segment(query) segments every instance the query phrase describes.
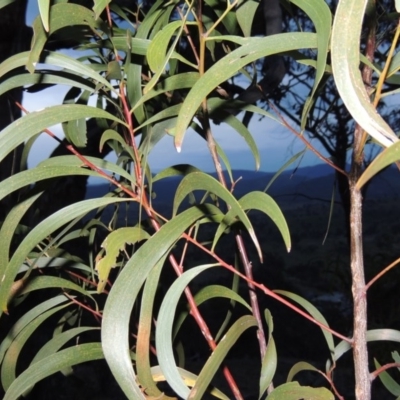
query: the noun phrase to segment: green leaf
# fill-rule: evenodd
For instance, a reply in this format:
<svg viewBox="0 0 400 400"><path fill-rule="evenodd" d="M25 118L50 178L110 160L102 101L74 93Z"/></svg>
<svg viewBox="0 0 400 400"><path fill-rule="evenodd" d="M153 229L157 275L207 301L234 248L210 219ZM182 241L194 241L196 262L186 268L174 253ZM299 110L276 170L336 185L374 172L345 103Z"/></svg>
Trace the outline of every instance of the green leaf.
<svg viewBox="0 0 400 400"><path fill-rule="evenodd" d="M262 364L259 385L260 387L259 396L260 400L270 385L275 374L277 367L277 353L276 349L275 342L272 335L273 329L273 319L271 314L268 308L265 312L265 317L269 330L269 335L268 344L265 355L262 361Z"/></svg>
<svg viewBox="0 0 400 400"><path fill-rule="evenodd" d="M148 91L145 95L141 96L137 103L132 107L131 112L135 110L138 107L142 105L147 101L157 96L166 92L171 92L177 90L183 89L190 88L196 83L200 76L198 72L185 72L187 73L177 74L169 77L159 82L152 90Z"/></svg>
<svg viewBox="0 0 400 400"><path fill-rule="evenodd" d="M67 139L77 148L82 148L86 147L87 143L87 138L86 119L79 119L67 122L66 134Z"/></svg>
<svg viewBox="0 0 400 400"><path fill-rule="evenodd" d="M159 284L159 278L167 256L167 254L165 254L150 272L146 280L141 300L141 304L139 324L137 336L136 355L138 360L141 360L137 364L137 378L141 386L146 388L146 394L155 397L162 397L162 393L155 384L153 373L155 372L150 365L150 352L151 328L153 323L154 311L153 307L156 294ZM164 395L165 400L173 398Z"/></svg>
<svg viewBox="0 0 400 400"><path fill-rule="evenodd" d="M292 0L290 1L304 11L307 16L311 19L314 24L318 37L318 49L316 68L316 73L312 90L309 99L303 107L301 121L301 130L304 130L306 125L307 117L316 94L317 89L325 73L327 60L327 56L329 52L330 39L332 20L332 15L328 4L322 0L313 0L309 1L297 0Z"/></svg>
<svg viewBox="0 0 400 400"><path fill-rule="evenodd" d="M87 344L77 345L60 351L41 360L32 365L20 375L16 379L9 388L2 400L17 400L32 386L41 380L65 368L82 363L101 359L103 358L103 354L100 343L89 343Z"/></svg>
<svg viewBox="0 0 400 400"><path fill-rule="evenodd" d="M385 149L374 159L363 173L359 179L356 185L357 189L361 189L370 179L385 168L391 164L400 160L400 143L396 143L389 147Z"/></svg>
<svg viewBox="0 0 400 400"><path fill-rule="evenodd" d="M83 161L74 155L67 155L63 156L52 157L47 159L38 164L37 168L50 169L55 169L59 166L64 168L64 169L72 167L76 168L85 169ZM115 175L125 178L129 182L134 182L136 179L125 170L116 164L112 162L107 161L101 158L85 156L85 158L89 163L102 170L108 171ZM86 169L92 173L86 173L91 176L97 176L102 177L99 173Z"/></svg>
<svg viewBox="0 0 400 400"><path fill-rule="evenodd" d="M235 131L241 135L246 142L250 149L252 153L255 160L255 169L258 170L260 166L260 156L259 151L257 145L252 136L250 132L244 124L235 116L229 113L218 112L218 117L224 122L231 126ZM220 105L224 103L218 99L212 98L207 101L208 106L212 109L218 109Z"/></svg>
<svg viewBox="0 0 400 400"><path fill-rule="evenodd" d="M274 290L274 292L289 298L299 304L316 320L324 325L329 327L328 323L324 317L317 308L305 299L293 293L286 291L278 290ZM327 343L330 353L333 357L335 351L335 347L333 337L331 333L321 328L323 334Z"/></svg>
<svg viewBox="0 0 400 400"><path fill-rule="evenodd" d="M278 228L282 236L288 252L291 250L291 241L289 229L283 214L276 202L270 196L263 192L255 191L245 195L238 201L241 207L244 211L251 210L259 210L269 216ZM235 222L235 212L232 208L226 215L224 219L217 229L214 239L212 248L214 249L221 236L228 226Z"/></svg>
<svg viewBox="0 0 400 400"><path fill-rule="evenodd" d="M155 35L149 46L147 54L147 60L149 64L150 69L155 73L164 68L166 64L166 54L173 35L174 35L176 30L182 27L182 21L178 20L170 23Z"/></svg>
<svg viewBox="0 0 400 400"><path fill-rule="evenodd" d="M235 199L231 193L225 188L214 178L209 175L202 172L193 172L183 178L176 191L174 200L173 211L173 215L175 215L179 206L188 194L196 190L202 190L213 193L226 202L228 206L232 209L235 216L237 216L246 228L254 243L258 252L260 259L262 259L262 255L260 246L251 223L239 202Z"/></svg>
<svg viewBox="0 0 400 400"><path fill-rule="evenodd" d="M379 374L379 378L382 383L385 387L392 395L396 396L400 396L400 385L391 377L387 371L383 371ZM375 358L374 359L375 369L379 369L381 366Z"/></svg>
<svg viewBox="0 0 400 400"><path fill-rule="evenodd" d="M38 0L38 5L41 21L42 19L43 26L46 32L49 32L50 28L49 27L49 16L50 4L50 0Z"/></svg>
<svg viewBox="0 0 400 400"><path fill-rule="evenodd" d="M310 363L301 361L303 362L297 362L290 370L288 374L287 381L288 382L294 381L293 380L294 376L298 373L302 371L307 371L320 372L317 368L310 364Z"/></svg>
<svg viewBox="0 0 400 400"><path fill-rule="evenodd" d="M341 97L349 112L361 127L379 143L384 147L388 147L399 140L389 126L378 113L371 102L363 81L360 70L360 39L363 19L367 4L369 0L361 0L357 1L349 0L341 0L338 4L333 25L331 41L331 53L333 73L337 88Z"/></svg>
<svg viewBox="0 0 400 400"><path fill-rule="evenodd" d="M392 341L400 343L400 331L391 329L376 329L367 331L367 342L380 341ZM333 357L333 361L337 361L344 353L351 349L351 344L345 341L341 341L334 349Z"/></svg>
<svg viewBox="0 0 400 400"><path fill-rule="evenodd" d="M273 183L281 174L284 170L299 158L303 156L305 153L307 149L305 147L305 149L297 153L293 156L280 168L279 169L270 180L267 185L263 191L266 192L267 192L270 187L271 187Z"/></svg>
<svg viewBox="0 0 400 400"><path fill-rule="evenodd" d="M200 290L194 297L195 302L197 306L199 306L206 301L215 298L223 298L230 299L231 301L240 303L250 311L252 311L251 306L237 293L231 289L224 286L218 285L208 285ZM186 318L189 314L189 311L183 311L178 317L174 326L173 338L175 338Z"/></svg>
<svg viewBox="0 0 400 400"><path fill-rule="evenodd" d="M115 267L117 263L117 259L121 251L125 249L126 244L134 244L140 241L150 238L150 235L142 229L137 227L122 227L110 233L103 242L101 246L106 252L105 256L97 260L96 265L96 269L98 272L99 283L98 281L97 293L101 293L104 289L111 269Z"/></svg>
<svg viewBox="0 0 400 400"><path fill-rule="evenodd" d="M114 92L113 86L90 66L73 58L61 53L47 51L43 51L41 55L41 61L48 66L52 66L60 68L63 68L81 76L93 79L97 83L99 83L107 88L111 91ZM0 77L4 76L8 72L12 71L12 70L26 65L29 60L30 52L22 52L6 59L3 63L0 64Z"/></svg>
<svg viewBox="0 0 400 400"><path fill-rule="evenodd" d="M182 378L189 387L193 387L194 384L198 378L198 376L182 368L177 367ZM164 381L166 380L162 371L159 366L155 366L151 368L151 372L154 380L157 382ZM229 398L219 390L215 388L210 388L210 394L219 399L224 400L229 400Z"/></svg>
<svg viewBox="0 0 400 400"><path fill-rule="evenodd" d="M175 145L178 151L180 151L185 133L194 115L204 99L219 85L233 76L242 68L246 65L259 59L269 55L281 52L304 48L317 48L317 38L315 34L311 33L285 33L262 38L255 37L246 39L248 43L233 51L214 64L196 83L187 95L182 107L176 126Z"/></svg>
<svg viewBox="0 0 400 400"><path fill-rule="evenodd" d="M156 34L149 47L147 54L148 61L151 68L155 73L152 78L144 88L142 93L145 94L148 92L156 85L169 61L176 46L180 38L186 23L186 19L189 14L191 6L189 7L183 19L178 21L174 21L170 23L164 28ZM174 33L179 27L179 30L170 48L167 53L167 48Z"/></svg>
<svg viewBox="0 0 400 400"><path fill-rule="evenodd" d="M47 29L47 34L42 23L42 14L36 18L32 25L34 33L31 50L26 65L29 72L33 73L38 62L45 44L51 34L63 28L74 25L82 25L91 27L94 30L99 27L100 19L98 23L95 19L94 13L86 7L77 4L67 3L59 3L53 5L50 10L50 15L48 16L50 29ZM43 2L49 2L49 0L40 0ZM111 87L108 82L106 86Z"/></svg>
<svg viewBox="0 0 400 400"><path fill-rule="evenodd" d="M52 308L41 314L27 325L24 328L13 341L10 345L3 360L1 371L1 380L4 390L7 391L10 386L16 379L16 366L22 349L27 341L32 335L46 320L57 312L68 306L68 304Z"/></svg>
<svg viewBox="0 0 400 400"><path fill-rule="evenodd" d="M242 1L239 5L236 12L237 21L245 37L251 37L251 31L254 18L256 12L259 6L259 2L252 0L248 0L246 1Z"/></svg>
<svg viewBox="0 0 400 400"><path fill-rule="evenodd" d="M267 400L298 400L302 399L307 400L334 400L334 396L328 389L324 388L315 388L303 386L300 386L298 382L290 382L279 386L270 394L268 395Z"/></svg>
<svg viewBox="0 0 400 400"><path fill-rule="evenodd" d="M172 344L172 328L175 314L178 302L183 292L190 282L203 271L216 266L213 264L193 268L185 272L172 284L165 297L160 308L156 332L156 344L159 364L168 383L179 396L185 398L201 398L220 364L226 356L226 354L244 330L251 326L258 326L254 317L248 316L243 317L236 322L222 339L208 361L204 366L195 385L191 392L182 379L174 359Z"/></svg>
<svg viewBox="0 0 400 400"><path fill-rule="evenodd" d="M127 263L114 283L107 300L104 310L102 324L102 341L105 358L115 378L129 400L146 399L135 379L135 375L129 354L129 346L128 342L129 332L129 321L133 305L144 282L151 270L164 255L169 252L171 248L190 225L204 216L205 210L193 206L162 226L160 230L143 244Z"/></svg>
<svg viewBox="0 0 400 400"><path fill-rule="evenodd" d="M33 112L13 122L0 132L0 141L2 145L0 148L0 161L19 145L30 138L43 130L59 123L84 118L88 118L93 117L110 119L125 125L121 120L109 113L103 110L98 108L75 104L63 105L53 106L40 111Z"/></svg>
<svg viewBox="0 0 400 400"><path fill-rule="evenodd" d="M0 95L1 95L15 88L33 85L66 85L88 91L91 93L95 92L95 85L92 84L78 75L61 71L46 71L31 74L29 73L23 72L7 79L0 84Z"/></svg>
<svg viewBox="0 0 400 400"><path fill-rule="evenodd" d="M118 202L129 201L129 199L113 198L101 198L82 201L64 208L55 213L34 227L30 233L25 237L16 250L8 264L0 266L1 285L0 288L0 306L3 311L7 311L7 305L8 297L16 275L20 266L33 248L52 233L67 223L78 217L86 214L94 209Z"/></svg>
<svg viewBox="0 0 400 400"><path fill-rule="evenodd" d="M75 283L69 280L63 278L52 276L37 276L28 279L26 283L18 294L25 294L34 291L43 289L56 288L60 288L66 290L73 290L85 296L91 297L87 291L83 288Z"/></svg>
<svg viewBox="0 0 400 400"><path fill-rule="evenodd" d="M221 339L216 348L212 353L203 367L195 384L190 392L188 399L201 400L204 394L209 386L211 381L219 368L224 361L229 351L237 341L242 334L249 328L258 326L257 321L252 315L246 315L239 318L230 328L226 334Z"/></svg>
<svg viewBox="0 0 400 400"><path fill-rule="evenodd" d="M28 311L16 322L3 340L0 345L0 363L2 363L5 355L11 344L16 337L30 324L39 316L47 311L60 304L70 300L64 295L60 295L51 298L45 301L34 307Z"/></svg>
<svg viewBox="0 0 400 400"><path fill-rule="evenodd" d="M101 16L100 15L111 1L112 0L94 0L94 3L93 10L95 13L95 19L97 19Z"/></svg>

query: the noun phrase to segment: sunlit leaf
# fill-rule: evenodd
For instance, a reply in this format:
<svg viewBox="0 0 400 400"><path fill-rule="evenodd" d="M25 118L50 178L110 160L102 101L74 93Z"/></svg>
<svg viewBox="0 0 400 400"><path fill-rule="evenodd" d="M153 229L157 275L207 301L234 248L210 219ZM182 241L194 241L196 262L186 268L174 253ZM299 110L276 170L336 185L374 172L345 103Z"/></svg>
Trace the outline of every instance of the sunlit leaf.
<svg viewBox="0 0 400 400"><path fill-rule="evenodd" d="M332 32L331 43L331 53L333 73L337 88L342 99L350 113L360 126L378 142L384 147L388 147L398 140L398 138L389 126L378 113L371 102L361 75L360 66L360 39L364 14L368 0L361 0L357 1L349 0L341 0L338 4L335 15Z"/></svg>
<svg viewBox="0 0 400 400"><path fill-rule="evenodd" d="M40 15L43 25L44 28L46 32L49 32L49 16L50 4L50 0L38 0L38 6Z"/></svg>

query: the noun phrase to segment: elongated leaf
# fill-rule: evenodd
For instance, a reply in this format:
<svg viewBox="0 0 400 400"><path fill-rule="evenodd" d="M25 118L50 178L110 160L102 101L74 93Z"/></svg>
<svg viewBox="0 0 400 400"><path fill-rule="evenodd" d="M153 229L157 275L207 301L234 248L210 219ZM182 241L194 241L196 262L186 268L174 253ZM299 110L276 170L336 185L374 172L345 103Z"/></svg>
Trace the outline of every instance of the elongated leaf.
<svg viewBox="0 0 400 400"><path fill-rule="evenodd" d="M42 193L39 193L35 195L24 200L11 209L1 227L0 232L0 243L2 244L0 247L0 265L4 266L8 264L9 260L10 252L10 248L14 234L21 220L34 202Z"/></svg>
<svg viewBox="0 0 400 400"><path fill-rule="evenodd" d="M32 25L34 33L32 44L32 46L27 63L27 68L32 74L33 72L49 35L65 27L76 25L83 25L90 26L94 31L100 24L101 20L96 21L94 13L86 7L77 4L61 2L63 3L54 4L51 8L47 18L50 24L45 31L46 25L42 22L43 18L42 14L36 18ZM48 3L50 2L47 0L40 0ZM110 86L108 82L106 86Z"/></svg>
<svg viewBox="0 0 400 400"><path fill-rule="evenodd" d="M200 76L198 72L188 72L180 74L174 75L165 79L161 81L151 90L141 97L140 97L139 101L135 104L131 110L131 112L144 103L149 100L163 93L177 90L181 89L190 88L196 83Z"/></svg>
<svg viewBox="0 0 400 400"><path fill-rule="evenodd" d="M197 306L199 306L208 300L215 298L224 298L232 300L234 303L237 302L241 304L245 307L250 311L252 311L251 306L237 293L231 289L224 286L218 285L208 285L200 290L195 296L194 299ZM173 338L175 338L189 313L189 311L184 311L178 317L174 326L173 334Z"/></svg>
<svg viewBox="0 0 400 400"><path fill-rule="evenodd" d="M74 155L66 155L62 156L52 157L38 164L38 167L44 167L42 168L52 169L58 166L66 168L73 167L84 167L84 162ZM132 176L125 170L119 166L112 162L107 161L101 158L86 156L85 155L85 159L90 163L102 170L109 171L116 175L124 178L128 181L134 181L134 177ZM96 175L101 176L97 172Z"/></svg>
<svg viewBox="0 0 400 400"><path fill-rule="evenodd" d="M129 354L128 338L129 334L129 320L133 305L145 280L152 269L157 263L170 249L188 227L197 220L204 216L204 211L196 207L192 207L165 224L159 231L143 244L127 263L115 282L109 294L104 310L102 324L102 343L105 357L114 376L127 397L133 400L144 399L144 396L135 379L135 375Z"/></svg>
<svg viewBox="0 0 400 400"><path fill-rule="evenodd" d="M313 48L317 47L317 38L315 34L311 33L285 33L262 38L246 38L248 43L233 51L214 64L195 84L185 99L182 109L177 122L175 140L175 145L179 153L186 130L201 103L216 87L236 74L242 68L246 65L259 59L269 55L281 52L304 48Z"/></svg>
<svg viewBox="0 0 400 400"><path fill-rule="evenodd" d="M391 164L400 160L400 143L396 143L388 148L383 150L372 162L363 173L359 179L356 185L357 188L360 189L374 176L385 168Z"/></svg>
<svg viewBox="0 0 400 400"><path fill-rule="evenodd" d="M153 183L159 180L170 177L177 176L184 176L189 174L193 172L202 172L198 168L188 164L179 164L166 168L154 176L153 181Z"/></svg>
<svg viewBox="0 0 400 400"><path fill-rule="evenodd" d="M95 92L95 85L91 85L91 83L77 75L60 71L53 71L51 72L47 71L44 73L37 73L31 74L25 72L9 78L4 81L0 84L0 95L1 95L15 88L33 85L67 85L91 92Z"/></svg>
<svg viewBox="0 0 400 400"><path fill-rule="evenodd" d="M183 178L177 189L174 200L173 213L175 215L179 206L188 194L196 190L204 190L215 194L227 203L246 228L253 241L254 244L258 252L260 259L262 259L262 255L260 246L251 223L240 204L227 189L222 186L217 180L209 175L202 172L193 172Z"/></svg>
<svg viewBox="0 0 400 400"><path fill-rule="evenodd" d="M146 394L155 397L159 397L163 395L156 385L153 374L154 370L150 366L150 344L154 310L153 309L154 302L159 283L159 278L167 256L167 254L165 254L150 272L145 284L141 301L140 319L137 337L137 350L136 354L137 358L141 362L137 363L137 374L138 380L142 386L146 388ZM164 395L165 399L173 399L165 395Z"/></svg>
<svg viewBox="0 0 400 400"><path fill-rule="evenodd" d="M249 37L251 35L251 31L254 17L259 6L258 2L254 0L248 0L246 1L242 1L236 12L237 21L245 37Z"/></svg>
<svg viewBox="0 0 400 400"><path fill-rule="evenodd" d="M297 373L301 372L302 371L308 371L319 372L319 370L308 362L297 362L290 370L288 374L287 381L287 382L291 382Z"/></svg>
<svg viewBox="0 0 400 400"><path fill-rule="evenodd" d="M47 108L41 111L33 112L14 122L0 132L0 141L2 145L0 148L0 161L19 145L33 136L47 128L59 123L84 118L88 118L93 117L110 119L125 125L124 123L110 113L98 108L75 104L69 105L60 105Z"/></svg>
<svg viewBox="0 0 400 400"><path fill-rule="evenodd" d="M165 296L160 309L156 332L156 342L159 364L167 381L177 394L184 398L188 398L190 391L182 379L175 363L172 345L172 327L177 305L180 298L184 290L190 282L194 278L206 270L216 266L215 265L205 265L193 268L183 274L172 285ZM216 357L215 365L212 361L212 367L203 367L203 376L202 381L205 382L209 376L205 376L206 372L211 372L210 380L215 372L213 368L217 368L222 359L216 355L214 350L212 357ZM241 328L235 325L229 338L226 337L220 340L222 354L224 351L224 347L223 343L227 340L228 349L233 345L237 338L230 340ZM192 394L199 393L200 398L209 384L209 380L206 385L196 389L193 389ZM257 324L254 317L249 317L255 325ZM246 330L248 326L244 323ZM204 391L200 394L200 390Z"/></svg>
<svg viewBox="0 0 400 400"><path fill-rule="evenodd" d="M41 241L65 224L80 216L82 216L95 209L111 204L124 201L129 201L128 199L114 198L101 198L82 201L64 208L50 216L39 224L26 236L17 249L8 264L0 267L1 284L0 289L0 306L3 311L7 310L7 303L9 294L16 275L20 266L33 248Z"/></svg>
<svg viewBox="0 0 400 400"><path fill-rule="evenodd" d="M229 351L237 341L244 331L249 328L258 326L256 319L252 315L247 315L241 317L234 323L223 337L203 367L195 384L190 392L188 399L201 400L215 374L227 355Z"/></svg>
<svg viewBox="0 0 400 400"><path fill-rule="evenodd" d="M218 112L218 117L233 128L237 133L243 137L250 149L252 153L255 160L255 169L258 170L260 166L260 156L259 151L257 145L252 136L250 132L244 124L235 116L229 113L226 113ZM214 101L217 99L210 99L207 104L212 109L218 109L219 104L221 104L220 100Z"/></svg>
<svg viewBox="0 0 400 400"><path fill-rule="evenodd" d="M259 395L260 400L270 385L275 374L277 366L277 354L276 349L275 342L272 335L274 327L273 326L273 319L271 314L268 308L265 312L265 317L268 327L269 333L268 344L265 355L262 361L262 364L259 385L260 386Z"/></svg>
<svg viewBox="0 0 400 400"><path fill-rule="evenodd" d="M283 171L300 157L301 157L305 154L306 150L306 147L305 149L297 153L293 156L280 168L279 169L270 180L267 185L263 191L265 192L269 191L268 190L276 179L278 178Z"/></svg>
<svg viewBox="0 0 400 400"><path fill-rule="evenodd" d="M319 310L309 302L305 299L293 293L287 291L277 290L273 291L277 293L287 297L301 305L313 318L321 323L326 326L329 326L326 320ZM321 328L322 332L324 336L331 354L333 355L335 351L335 347L332 334L324 329Z"/></svg>
<svg viewBox="0 0 400 400"><path fill-rule="evenodd" d="M173 35L182 25L182 21L173 21L156 34L149 46L147 55L147 59L150 68L154 73L165 67L165 61L167 50Z"/></svg>
<svg viewBox="0 0 400 400"><path fill-rule="evenodd" d="M100 343L89 343L87 344L77 345L60 351L39 361L32 365L20 375L18 377L9 388L2 400L16 400L32 386L41 380L68 367L82 363L101 359L104 358Z"/></svg>
<svg viewBox="0 0 400 400"><path fill-rule="evenodd" d="M367 331L367 342L380 341L389 341L400 342L400 331L391 329L376 329ZM333 355L333 360L336 361L346 352L351 349L350 343L342 341L335 347Z"/></svg>
<svg viewBox="0 0 400 400"><path fill-rule="evenodd" d="M41 167L39 166L30 170L20 172L0 182L0 200L12 193L24 187L46 179L74 175L94 176L101 177L98 173L90 170L79 167L81 166L72 167L68 167L55 165L52 167Z"/></svg>
<svg viewBox="0 0 400 400"><path fill-rule="evenodd" d="M158 32L151 43L148 50L147 57L148 60L153 66L155 74L143 90L143 95L148 92L156 85L169 61L183 31L183 29L186 23L186 19L190 11L190 6L183 19L178 21L174 21L170 23L163 29ZM179 30L168 52L166 51L172 36L179 27Z"/></svg>
<svg viewBox="0 0 400 400"><path fill-rule="evenodd" d="M301 129L304 130L307 120L307 116L309 111L318 87L324 74L325 74L327 57L329 50L330 36L331 32L332 18L331 12L327 3L323 0L313 0L309 1L295 0L291 0L291 2L303 10L306 14L313 22L318 36L318 49L316 68L316 74L312 90L309 99L312 101L307 101L302 111L301 124Z"/></svg>
<svg viewBox="0 0 400 400"><path fill-rule="evenodd" d="M361 0L357 1L349 0L340 0L335 15L332 32L331 43L332 66L334 77L337 87L342 99L350 113L360 126L379 143L384 147L388 147L398 140L397 136L377 112L371 102L363 81L359 67L360 65L360 39L363 19L368 0Z"/></svg>
<svg viewBox="0 0 400 400"><path fill-rule="evenodd" d="M291 241L289 229L283 214L276 202L268 195L264 192L254 191L243 196L239 201L240 206L244 211L251 210L258 210L264 213L271 218L278 228L282 236L288 252L291 250ZM235 222L235 213L233 209L226 214L224 219L218 228L215 234L212 248L215 248L216 245L221 236L228 226Z"/></svg>
<svg viewBox="0 0 400 400"><path fill-rule="evenodd" d="M75 283L69 280L63 278L52 276L36 276L28 280L27 283L23 285L23 287L18 294L25 294L37 290L52 288L58 288L68 290L72 290L82 294L82 295L91 297L87 291L83 288Z"/></svg>
<svg viewBox="0 0 400 400"><path fill-rule="evenodd" d="M189 387L193 387L194 383L197 381L198 376L188 371L178 367L178 370L182 378ZM152 378L157 382L164 381L166 380L164 376L160 367L159 366L155 366L151 368ZM229 398L219 390L215 388L210 388L210 394L219 399L224 400L229 400Z"/></svg>
<svg viewBox="0 0 400 400"><path fill-rule="evenodd" d="M98 19L100 15L111 1L112 0L94 0L94 3L93 10L95 13L95 19Z"/></svg>
<svg viewBox="0 0 400 400"><path fill-rule="evenodd" d="M25 327L13 341L10 345L2 363L1 372L1 381L4 389L6 392L16 377L16 366L22 349L27 341L36 330L50 317L67 306L68 304L52 308L41 314Z"/></svg>
<svg viewBox="0 0 400 400"><path fill-rule="evenodd" d="M70 300L65 295L59 295L43 302L28 311L16 322L3 340L0 345L0 363L2 362L7 351L9 347L13 341L25 327L26 327L35 319L40 315L44 313L48 310L59 305L60 304Z"/></svg>
<svg viewBox="0 0 400 400"><path fill-rule="evenodd" d="M391 377L387 371L383 371L379 374L379 378L385 387L392 395L396 396L400 396L400 385ZM374 359L375 369L379 369L381 366L376 359Z"/></svg>
<svg viewBox="0 0 400 400"><path fill-rule="evenodd" d="M334 396L328 389L324 388L314 388L306 386L300 386L298 382L290 382L279 386L269 395L268 394L267 400L298 400L302 399L313 400L334 400Z"/></svg>
<svg viewBox="0 0 400 400"><path fill-rule="evenodd" d="M38 0L38 4L40 15L41 21L42 19L43 26L46 32L49 32L49 16L50 4L50 0Z"/></svg>
<svg viewBox="0 0 400 400"><path fill-rule="evenodd" d="M94 330L100 329L96 327L76 327L63 332L57 334L44 345L36 354L34 358L31 363L31 365L55 353L62 347L72 339L77 336L82 334L82 333Z"/></svg>
<svg viewBox="0 0 400 400"><path fill-rule="evenodd" d="M61 53L47 51L43 51L41 57L44 64L60 68L64 68L83 77L88 77L108 88L109 90L114 91L112 85L91 67L73 58ZM28 62L28 57L30 56L30 52L22 52L6 59L3 63L0 64L0 77L4 76L6 73L23 66Z"/></svg>

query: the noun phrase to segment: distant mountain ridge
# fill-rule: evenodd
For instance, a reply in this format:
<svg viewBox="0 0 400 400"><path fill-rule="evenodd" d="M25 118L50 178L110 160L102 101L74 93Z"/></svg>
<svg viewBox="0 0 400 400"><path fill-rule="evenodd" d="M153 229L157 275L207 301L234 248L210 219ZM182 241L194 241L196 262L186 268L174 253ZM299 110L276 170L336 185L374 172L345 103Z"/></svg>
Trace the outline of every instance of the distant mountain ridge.
<svg viewBox="0 0 400 400"><path fill-rule="evenodd" d="M314 166L287 170L281 173L274 181L268 190L268 194L275 198L279 198L279 202L294 201L303 202L311 199L329 201L331 201L335 175L333 168L325 164L321 164ZM400 197L400 172L394 167L390 167L377 176L373 178L367 192L367 200L388 199L392 199ZM233 173L233 179L236 183L234 192L235 196L240 197L246 193L253 190L264 190L275 174L269 172L242 170L235 170ZM153 186L153 190L156 196L154 200L154 204L171 204L176 190L182 177L175 176L155 182ZM91 198L102 196L110 190L110 185L88 185L86 198ZM214 172L212 176L217 177ZM226 173L227 181L229 180Z"/></svg>

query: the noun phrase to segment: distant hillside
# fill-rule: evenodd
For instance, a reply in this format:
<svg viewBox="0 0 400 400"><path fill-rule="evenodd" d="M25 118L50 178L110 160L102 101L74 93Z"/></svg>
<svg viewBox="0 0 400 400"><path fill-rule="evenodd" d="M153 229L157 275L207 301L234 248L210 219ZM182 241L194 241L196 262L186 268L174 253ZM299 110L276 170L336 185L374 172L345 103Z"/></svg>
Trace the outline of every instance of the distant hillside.
<svg viewBox="0 0 400 400"><path fill-rule="evenodd" d="M282 173L273 183L269 188L268 193L284 206L285 202L293 205L294 200L299 205L311 199L329 201L331 200L334 181L334 171L330 166L323 164L315 166L302 168L296 170L289 170ZM400 173L395 167L387 169L372 180L367 192L366 200L389 199L395 199L400 197ZM237 170L233 172L233 181L237 181L234 192L237 197L239 197L251 190L264 190L273 177L275 173L258 172L243 170ZM171 177L155 182L153 186L153 190L155 194L154 203L160 205L170 205L180 181L182 177ZM87 192L87 198L92 198L105 195L110 189L110 185L93 185L88 187Z"/></svg>

